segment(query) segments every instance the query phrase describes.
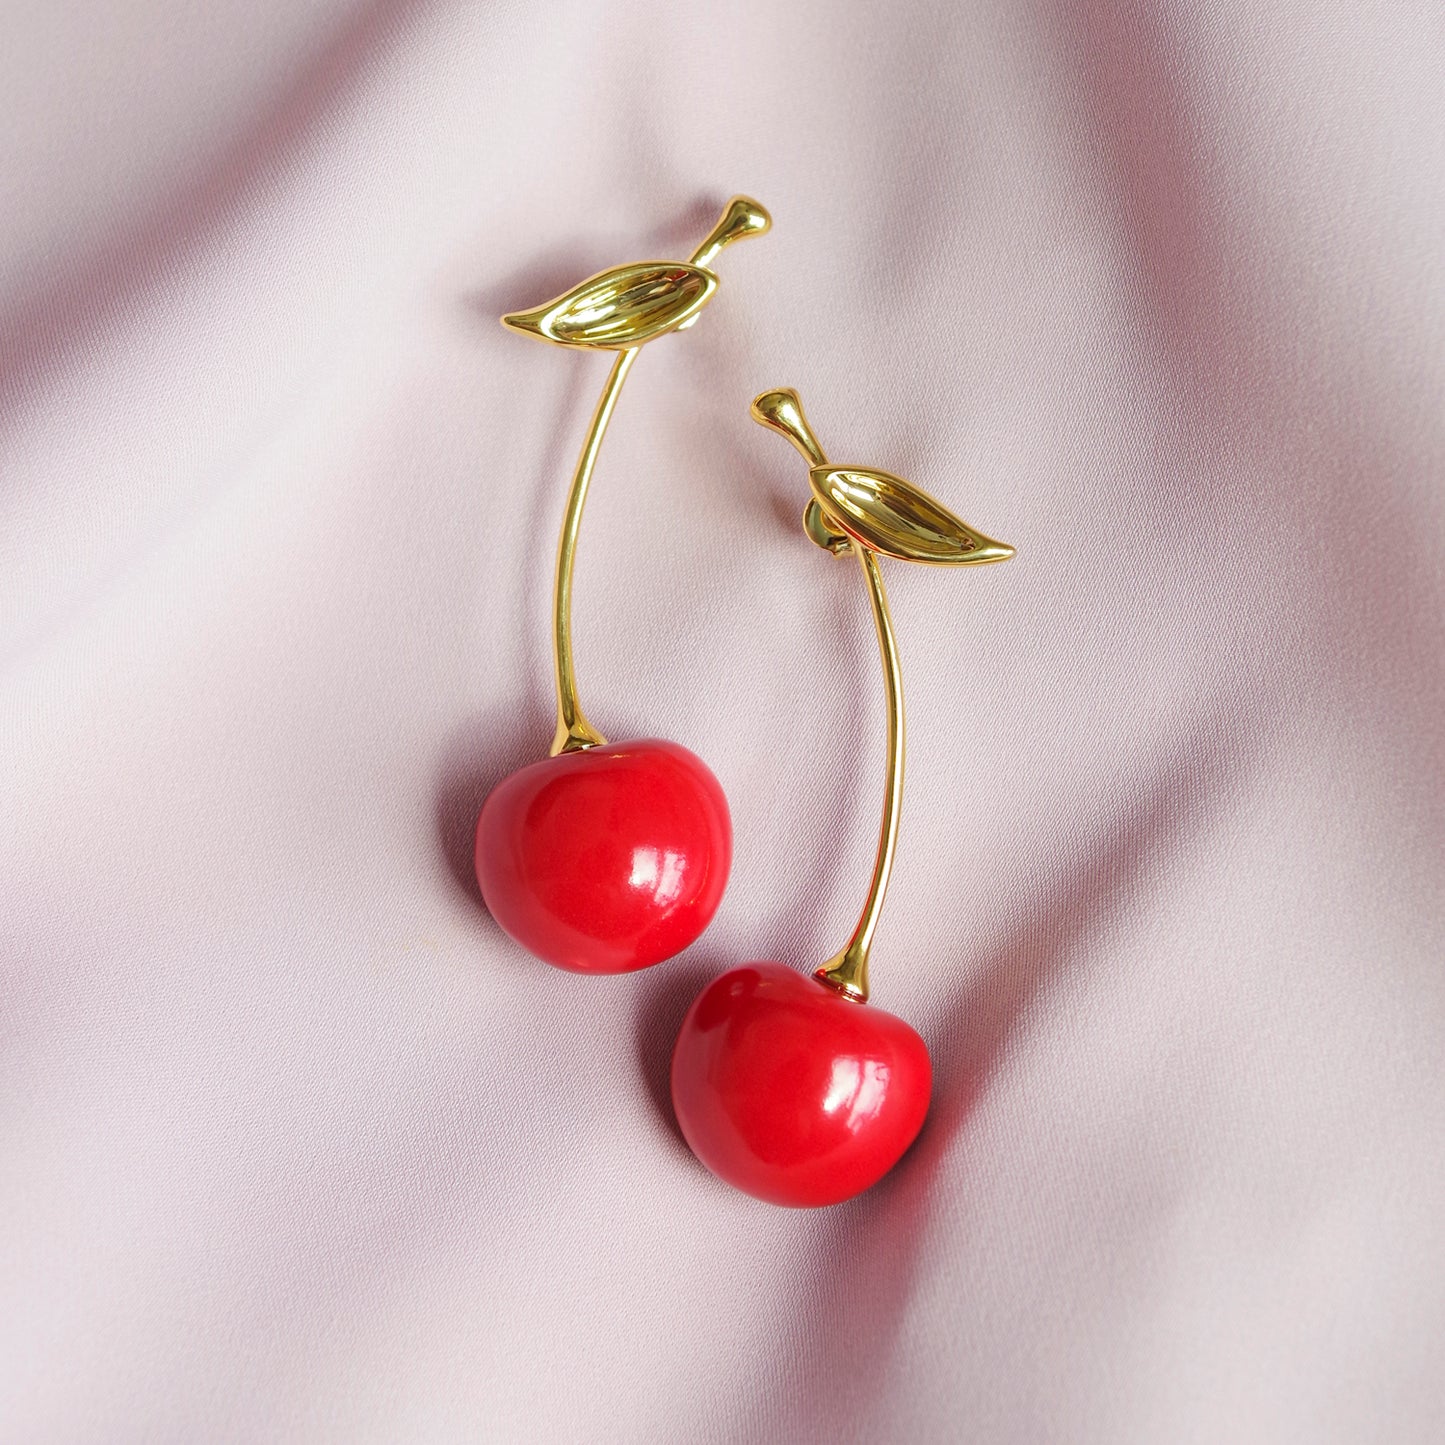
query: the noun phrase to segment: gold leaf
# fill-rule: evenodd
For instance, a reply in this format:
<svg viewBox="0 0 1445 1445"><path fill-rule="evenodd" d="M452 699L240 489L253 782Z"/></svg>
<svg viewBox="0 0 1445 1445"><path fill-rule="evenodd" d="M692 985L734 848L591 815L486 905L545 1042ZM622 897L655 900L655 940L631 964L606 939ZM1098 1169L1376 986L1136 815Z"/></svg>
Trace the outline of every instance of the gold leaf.
<svg viewBox="0 0 1445 1445"><path fill-rule="evenodd" d="M704 268L686 263L653 261L629 264L603 271L539 308L502 317L504 326L565 346L609 350L626 350L683 326L696 317L718 286L716 274Z"/></svg>
<svg viewBox="0 0 1445 1445"><path fill-rule="evenodd" d="M932 497L902 479L885 472L859 468L823 465L810 468L810 481L827 523L878 553L904 560L941 564L974 564L1005 560L1015 554L1011 546L993 540L967 526Z"/></svg>

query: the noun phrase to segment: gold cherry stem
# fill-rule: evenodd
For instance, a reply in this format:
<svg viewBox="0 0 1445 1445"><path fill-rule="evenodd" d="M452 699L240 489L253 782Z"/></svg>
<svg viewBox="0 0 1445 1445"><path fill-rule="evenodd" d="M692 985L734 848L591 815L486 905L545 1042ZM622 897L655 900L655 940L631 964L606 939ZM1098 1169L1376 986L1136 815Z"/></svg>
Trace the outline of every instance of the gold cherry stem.
<svg viewBox="0 0 1445 1445"><path fill-rule="evenodd" d="M867 583L883 668L887 724L887 771L882 816L875 866L863 910L849 942L840 953L816 971L816 976L858 1002L868 1001L868 955L881 912L896 849L905 766L905 722L900 663L886 595L875 552L855 540L849 544L858 557Z"/></svg>
<svg viewBox="0 0 1445 1445"><path fill-rule="evenodd" d="M587 720L578 698L574 668L571 631L572 584L576 549L585 503L597 456L622 386L641 348L633 347L619 352L597 404L573 476L560 535L555 575L553 640L558 719L550 755L554 756L605 744L606 740Z"/></svg>
<svg viewBox="0 0 1445 1445"><path fill-rule="evenodd" d="M558 721L550 753L554 756L605 744L606 740L587 719L578 698L572 648L571 621L572 584L576 550L586 498L600 447L621 389L641 347L621 349L599 399L573 475L560 534L555 575L553 619L554 671ZM716 225L691 257L691 264L707 267L724 247L736 240L766 231L771 223L765 210L749 198L738 196L731 200Z"/></svg>
<svg viewBox="0 0 1445 1445"><path fill-rule="evenodd" d="M845 949L816 971L816 976L858 1003L868 1001L868 956L882 907L896 849L905 763L905 723L900 663L886 593L875 552L855 536L846 536L814 497L805 513L805 528L812 540L837 555L851 550L858 557L868 589L883 667L887 723L887 772L882 820L874 870L861 916ZM808 422L796 391L786 387L760 394L751 404L753 418L788 439L814 469L828 466L825 454Z"/></svg>

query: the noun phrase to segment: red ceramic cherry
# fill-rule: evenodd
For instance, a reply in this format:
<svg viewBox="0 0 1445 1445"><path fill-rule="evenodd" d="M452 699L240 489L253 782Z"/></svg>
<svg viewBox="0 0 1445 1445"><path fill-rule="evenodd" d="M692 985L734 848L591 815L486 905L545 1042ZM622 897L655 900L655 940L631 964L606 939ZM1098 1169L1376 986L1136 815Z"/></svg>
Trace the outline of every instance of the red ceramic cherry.
<svg viewBox="0 0 1445 1445"><path fill-rule="evenodd" d="M756 962L721 975L694 1002L681 1027L672 1060L671 1089L678 1122L691 1149L712 1172L737 1188L771 1203L802 1207L836 1204L867 1189L891 1169L917 1136L928 1110L932 1070L924 1041L906 1022L871 1005L851 1001L826 983L782 965Z"/></svg>
<svg viewBox="0 0 1445 1445"><path fill-rule="evenodd" d="M475 861L482 897L497 923L522 946L550 964L584 973L618 973L657 964L691 944L708 925L723 894L730 866L732 841L729 811L721 787L706 765L686 748L663 740L605 744L552 757L508 776L488 796L478 820Z"/></svg>

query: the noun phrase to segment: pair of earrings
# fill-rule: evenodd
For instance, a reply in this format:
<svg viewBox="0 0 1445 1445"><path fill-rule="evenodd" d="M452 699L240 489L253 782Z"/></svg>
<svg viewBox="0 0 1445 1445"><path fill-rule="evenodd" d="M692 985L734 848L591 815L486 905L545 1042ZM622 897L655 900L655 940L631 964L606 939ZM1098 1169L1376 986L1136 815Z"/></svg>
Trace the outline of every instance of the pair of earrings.
<svg viewBox="0 0 1445 1445"><path fill-rule="evenodd" d="M869 953L895 853L904 769L904 716L898 655L878 558L970 565L1007 559L1014 550L973 530L917 488L886 472L829 463L791 390L773 390L752 401L752 417L790 440L808 462L811 494L804 512L805 533L826 552L856 557L865 579L880 647L887 703L887 774L877 859L860 919L845 947L811 977L775 962L752 963L723 974L703 991L685 1016L672 1058L671 1089L678 1122L693 1153L721 1179L763 1200L794 1207L839 1203L876 1183L902 1156L922 1127L931 1094L931 1066L925 1042L906 1021L867 1004ZM578 700L571 640L572 573L583 508L599 448L623 384L644 342L693 325L719 284L711 262L732 241L769 230L769 213L748 197L735 197L689 262L641 262L604 271L543 306L503 317L504 325L558 345L617 352L577 463L561 530L554 589L554 650L558 721L550 758L507 776L487 797L478 820L475 861L482 897L497 923L518 943L549 964L583 973L622 973L656 964L690 946L709 924L722 898L732 858L731 822L724 792L706 764L679 744L653 739L609 744L587 719Z"/></svg>

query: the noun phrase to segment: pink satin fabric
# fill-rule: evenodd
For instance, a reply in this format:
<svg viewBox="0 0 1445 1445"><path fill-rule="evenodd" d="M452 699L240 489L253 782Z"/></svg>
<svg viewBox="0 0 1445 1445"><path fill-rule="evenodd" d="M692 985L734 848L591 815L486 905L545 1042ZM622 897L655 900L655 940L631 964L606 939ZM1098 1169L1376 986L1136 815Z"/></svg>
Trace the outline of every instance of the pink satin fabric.
<svg viewBox="0 0 1445 1445"><path fill-rule="evenodd" d="M8 1441L1425 1442L1439 1439L1445 1329L1445 18L1428 4L1124 6L1089 0L704 6L113 0L11 7L0 52L0 1437ZM757 957L814 966L847 937L870 867L883 780L881 680L860 579L804 539L802 463L746 415L756 391L796 385L830 455L903 474L1019 553L1007 565L959 571L887 565L909 704L909 772L896 874L872 958L875 997L930 1041L937 1089L922 1139L882 1187L836 1210L789 1213L728 1191L685 1151L667 1106L666 1057L686 1005L717 971ZM550 742L549 574L567 476L607 363L510 336L495 320L614 262L688 254L732 190L768 204L775 230L720 257L721 291L695 328L646 350L620 402L589 505L577 577L577 660L588 713L609 737L668 736L709 761L732 802L737 864L716 923L687 955L634 977L576 978L529 960L488 920L470 874L470 831L489 784Z"/></svg>

